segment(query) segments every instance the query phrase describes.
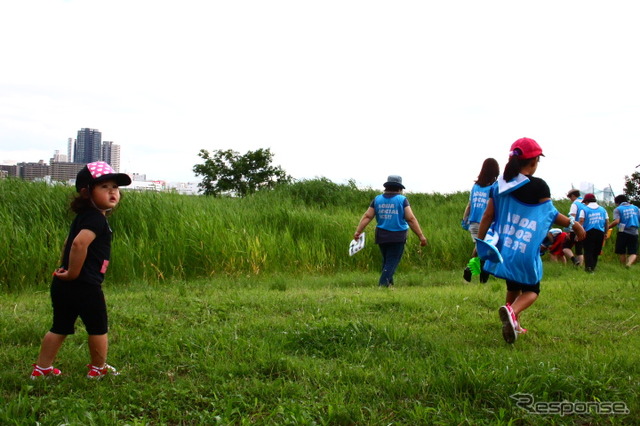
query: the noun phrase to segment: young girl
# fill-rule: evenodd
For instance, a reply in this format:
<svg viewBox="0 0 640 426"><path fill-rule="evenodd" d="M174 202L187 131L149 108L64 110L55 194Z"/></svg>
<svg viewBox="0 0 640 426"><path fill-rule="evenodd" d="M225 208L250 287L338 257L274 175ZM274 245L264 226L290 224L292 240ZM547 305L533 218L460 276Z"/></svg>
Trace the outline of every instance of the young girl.
<svg viewBox="0 0 640 426"><path fill-rule="evenodd" d="M76 189L78 194L71 204L71 208L76 214L64 247L61 267L54 272L50 291L53 309L53 325L43 338L40 353L31 375L32 379L48 376L57 376L62 373L52 364L65 338L75 332L75 322L78 317L82 319L88 334L88 344L91 362L87 377L98 378L108 374L118 374L116 370L106 363L108 348L108 320L105 300L101 285L109 263L112 232L105 215L116 207L120 200L119 186L126 186L132 182L127 174L116 173L106 162L94 162L86 165L78 174L76 180Z"/></svg>
<svg viewBox="0 0 640 426"><path fill-rule="evenodd" d="M580 224L558 212L551 201L549 188L545 181L533 176L543 155L541 147L533 139L521 138L512 144L508 162L505 167L503 175L493 186L490 199L480 224L478 238L483 240L491 226L498 237L496 246L503 259L502 263L486 260L484 269L495 276L507 280L506 304L499 309L500 318L503 324L503 337L507 343L514 343L518 334L527 332L519 324L519 314L535 302L540 292L540 283L543 273L539 249L552 224L573 228L579 240L584 239L585 233Z"/></svg>
<svg viewBox="0 0 640 426"><path fill-rule="evenodd" d="M475 245L475 239L478 235L479 225L488 202L491 188L493 184L497 179L500 173L499 164L494 158L487 158L484 161L479 175L470 192L470 198L463 214L462 222L468 229L474 243L474 247L471 257L476 257L477 251ZM472 272L468 266L463 273L463 277L467 282L471 282ZM480 281L485 283L488 276L483 271L480 275Z"/></svg>

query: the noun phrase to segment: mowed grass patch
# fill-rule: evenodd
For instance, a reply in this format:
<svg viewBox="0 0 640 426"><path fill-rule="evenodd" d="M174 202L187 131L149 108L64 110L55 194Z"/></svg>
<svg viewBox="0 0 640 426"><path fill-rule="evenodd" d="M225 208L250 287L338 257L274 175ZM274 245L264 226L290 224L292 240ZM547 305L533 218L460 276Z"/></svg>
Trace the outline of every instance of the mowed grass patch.
<svg viewBox="0 0 640 426"><path fill-rule="evenodd" d="M559 265L548 264L541 297L521 318L529 333L510 346L503 342L497 310L504 300L504 281L492 279L486 284L465 283L458 272L398 273L395 291L376 288L377 273L310 276L276 275L269 277L237 276L215 277L211 279L105 287L111 320L109 361L123 373L96 383L85 378L87 358L86 335L79 325L77 334L68 338L56 364L65 374L61 378L31 382L28 377L51 316L47 292L27 292L7 295L1 300L2 356L6 367L0 372L1 392L0 424L24 424L294 424L632 424L638 422L639 352L638 286L633 271L614 265L602 265L594 275ZM517 406L511 395L528 394L542 402L623 402L630 413L623 415L582 414L565 416L532 414Z"/></svg>

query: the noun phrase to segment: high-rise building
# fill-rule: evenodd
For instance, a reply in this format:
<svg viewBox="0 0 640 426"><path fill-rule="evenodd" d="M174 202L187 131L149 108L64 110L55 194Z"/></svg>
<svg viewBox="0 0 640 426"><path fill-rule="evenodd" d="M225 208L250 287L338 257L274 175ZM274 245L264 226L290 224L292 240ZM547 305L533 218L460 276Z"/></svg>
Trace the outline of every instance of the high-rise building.
<svg viewBox="0 0 640 426"><path fill-rule="evenodd" d="M67 153L67 158L68 162L73 162L74 160L73 156L74 142L73 138L68 138Z"/></svg>
<svg viewBox="0 0 640 426"><path fill-rule="evenodd" d="M74 162L81 163L89 163L102 160L102 149L101 132L96 129L82 128L78 132L74 155Z"/></svg>
<svg viewBox="0 0 640 426"><path fill-rule="evenodd" d="M102 160L110 164L113 169L117 172L121 171L120 170L120 145L115 144L110 141L105 141L102 145Z"/></svg>

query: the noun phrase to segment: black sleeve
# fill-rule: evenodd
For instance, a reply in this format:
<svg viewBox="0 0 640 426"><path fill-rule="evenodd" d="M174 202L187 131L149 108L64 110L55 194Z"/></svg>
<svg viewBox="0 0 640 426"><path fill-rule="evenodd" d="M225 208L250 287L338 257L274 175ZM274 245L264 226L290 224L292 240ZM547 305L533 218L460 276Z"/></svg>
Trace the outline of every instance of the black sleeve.
<svg viewBox="0 0 640 426"><path fill-rule="evenodd" d="M545 181L542 179L531 176L528 176L530 182L517 189L513 192L513 196L521 202L529 204L538 204L540 199L550 198L550 189Z"/></svg>

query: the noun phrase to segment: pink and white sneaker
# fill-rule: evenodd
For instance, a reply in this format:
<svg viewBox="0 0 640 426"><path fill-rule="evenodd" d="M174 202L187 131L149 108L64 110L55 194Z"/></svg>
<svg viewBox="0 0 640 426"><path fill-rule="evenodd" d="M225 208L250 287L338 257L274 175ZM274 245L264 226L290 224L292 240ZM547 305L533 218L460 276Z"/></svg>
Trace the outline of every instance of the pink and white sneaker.
<svg viewBox="0 0 640 426"><path fill-rule="evenodd" d="M38 364L33 364L34 369L33 370L30 377L33 380L37 379L41 377L56 377L61 375L61 371L55 367L51 366L47 368L43 368L37 365Z"/></svg>
<svg viewBox="0 0 640 426"><path fill-rule="evenodd" d="M519 327L513 311L510 305L506 303L506 305L499 307L499 315L501 320L503 324L502 332L504 340L508 343L512 344L516 341L518 332L516 331Z"/></svg>
<svg viewBox="0 0 640 426"><path fill-rule="evenodd" d="M103 367L97 367L93 365L89 364L86 366L90 369L87 374L87 378L94 379L99 379L107 375L119 375L119 372L113 367L106 363Z"/></svg>
<svg viewBox="0 0 640 426"><path fill-rule="evenodd" d="M515 312L513 310L510 304L507 303L506 306L515 324L515 327L516 333L521 334L526 334L528 330L522 327L521 326L516 318Z"/></svg>

